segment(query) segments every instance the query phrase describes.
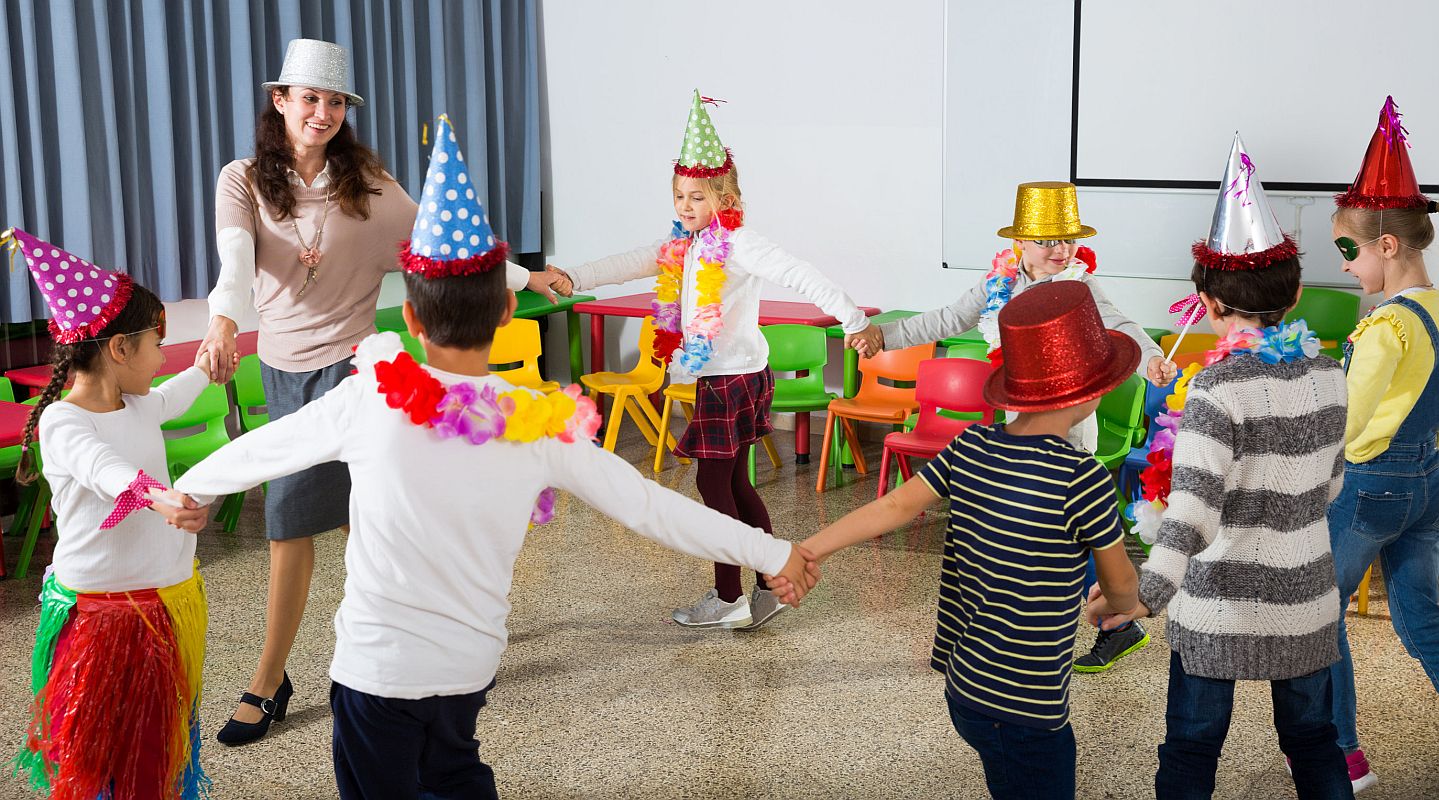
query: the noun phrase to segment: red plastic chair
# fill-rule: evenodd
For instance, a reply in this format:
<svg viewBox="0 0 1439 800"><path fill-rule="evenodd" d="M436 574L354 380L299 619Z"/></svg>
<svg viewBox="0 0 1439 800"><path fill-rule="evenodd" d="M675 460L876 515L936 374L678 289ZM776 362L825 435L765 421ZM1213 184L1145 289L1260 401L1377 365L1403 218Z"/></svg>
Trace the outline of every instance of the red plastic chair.
<svg viewBox="0 0 1439 800"><path fill-rule="evenodd" d="M965 358L928 359L919 364L915 392L919 407L918 421L912 431L890 433L885 437L879 476L878 496L882 497L889 489L891 457L898 460L900 474L905 481L913 476L908 460L910 456L931 459L947 447L964 429L975 423L993 424L996 410L984 402L982 391L984 383L993 370L989 362ZM979 420L959 420L941 415L940 410L983 414Z"/></svg>

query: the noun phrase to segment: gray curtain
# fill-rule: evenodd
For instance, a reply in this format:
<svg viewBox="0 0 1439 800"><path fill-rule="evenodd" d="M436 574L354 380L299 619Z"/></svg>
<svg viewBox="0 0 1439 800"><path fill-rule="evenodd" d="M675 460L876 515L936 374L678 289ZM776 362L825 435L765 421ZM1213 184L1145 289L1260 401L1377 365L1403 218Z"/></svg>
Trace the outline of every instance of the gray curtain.
<svg viewBox="0 0 1439 800"><path fill-rule="evenodd" d="M218 274L213 227L214 183L224 163L253 155L253 133L262 98L258 83L277 77L289 39L320 38L350 47L356 88L367 104L350 112L351 123L413 197L422 187L429 148L421 144L422 126L446 112L455 125L476 185L487 188L486 204L495 228L518 254L540 250L538 13L535 0L0 0L0 228L18 226L102 266L125 271L166 300L205 297ZM0 322L19 322L48 315L22 261L17 259L0 293Z"/></svg>

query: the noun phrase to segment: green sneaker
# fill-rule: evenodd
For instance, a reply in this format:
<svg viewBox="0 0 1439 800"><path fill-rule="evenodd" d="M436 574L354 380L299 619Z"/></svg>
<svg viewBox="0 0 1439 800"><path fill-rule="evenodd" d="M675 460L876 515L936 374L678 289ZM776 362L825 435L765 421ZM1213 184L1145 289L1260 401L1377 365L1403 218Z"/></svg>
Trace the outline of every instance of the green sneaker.
<svg viewBox="0 0 1439 800"><path fill-rule="evenodd" d="M1100 630L1091 651L1073 662L1073 671L1083 673L1094 673L1106 671L1116 664L1120 659L1146 646L1150 641L1150 637L1137 620L1123 628L1109 631Z"/></svg>

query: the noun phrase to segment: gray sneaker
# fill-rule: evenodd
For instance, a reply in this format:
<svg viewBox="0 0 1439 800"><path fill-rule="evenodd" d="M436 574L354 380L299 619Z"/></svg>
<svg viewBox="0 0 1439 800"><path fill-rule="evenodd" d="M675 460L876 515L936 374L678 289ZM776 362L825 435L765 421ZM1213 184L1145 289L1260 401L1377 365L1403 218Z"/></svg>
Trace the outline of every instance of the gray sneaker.
<svg viewBox="0 0 1439 800"><path fill-rule="evenodd" d="M1091 651L1073 662L1073 671L1083 673L1094 673L1106 671L1115 665L1118 660L1146 646L1150 641L1150 637L1137 620L1122 629L1110 631L1099 630Z"/></svg>
<svg viewBox="0 0 1439 800"><path fill-rule="evenodd" d="M753 591L750 598L750 606L751 620L750 624L738 628L738 630L750 631L758 629L779 614L790 609L790 605L780 602L772 591L756 586Z"/></svg>
<svg viewBox="0 0 1439 800"><path fill-rule="evenodd" d="M742 596L732 603L727 603L719 598L717 590L711 589L693 606L675 609L672 613L672 617L676 623L684 627L701 628L736 628L749 625L751 621L749 598Z"/></svg>

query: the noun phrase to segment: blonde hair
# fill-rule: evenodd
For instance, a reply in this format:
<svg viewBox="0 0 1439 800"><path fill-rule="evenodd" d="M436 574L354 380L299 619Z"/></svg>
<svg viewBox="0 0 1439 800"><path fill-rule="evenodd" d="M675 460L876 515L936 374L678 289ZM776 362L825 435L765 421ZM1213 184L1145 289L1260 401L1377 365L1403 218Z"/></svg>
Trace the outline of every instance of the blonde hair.
<svg viewBox="0 0 1439 800"><path fill-rule="evenodd" d="M1376 210L1348 207L1341 207L1336 210L1332 218L1337 225L1360 242L1373 241L1386 234L1393 235L1403 246L1421 252L1435 240L1435 229L1426 207L1415 208Z"/></svg>
<svg viewBox="0 0 1439 800"><path fill-rule="evenodd" d="M731 169L723 175L705 178L694 178L699 182L701 190L707 200L716 211L724 209L723 198L730 196L735 201L731 207L739 210L743 209L742 195L740 190L737 166L732 165ZM684 177L676 173L672 179L672 188L677 190L679 182Z"/></svg>

